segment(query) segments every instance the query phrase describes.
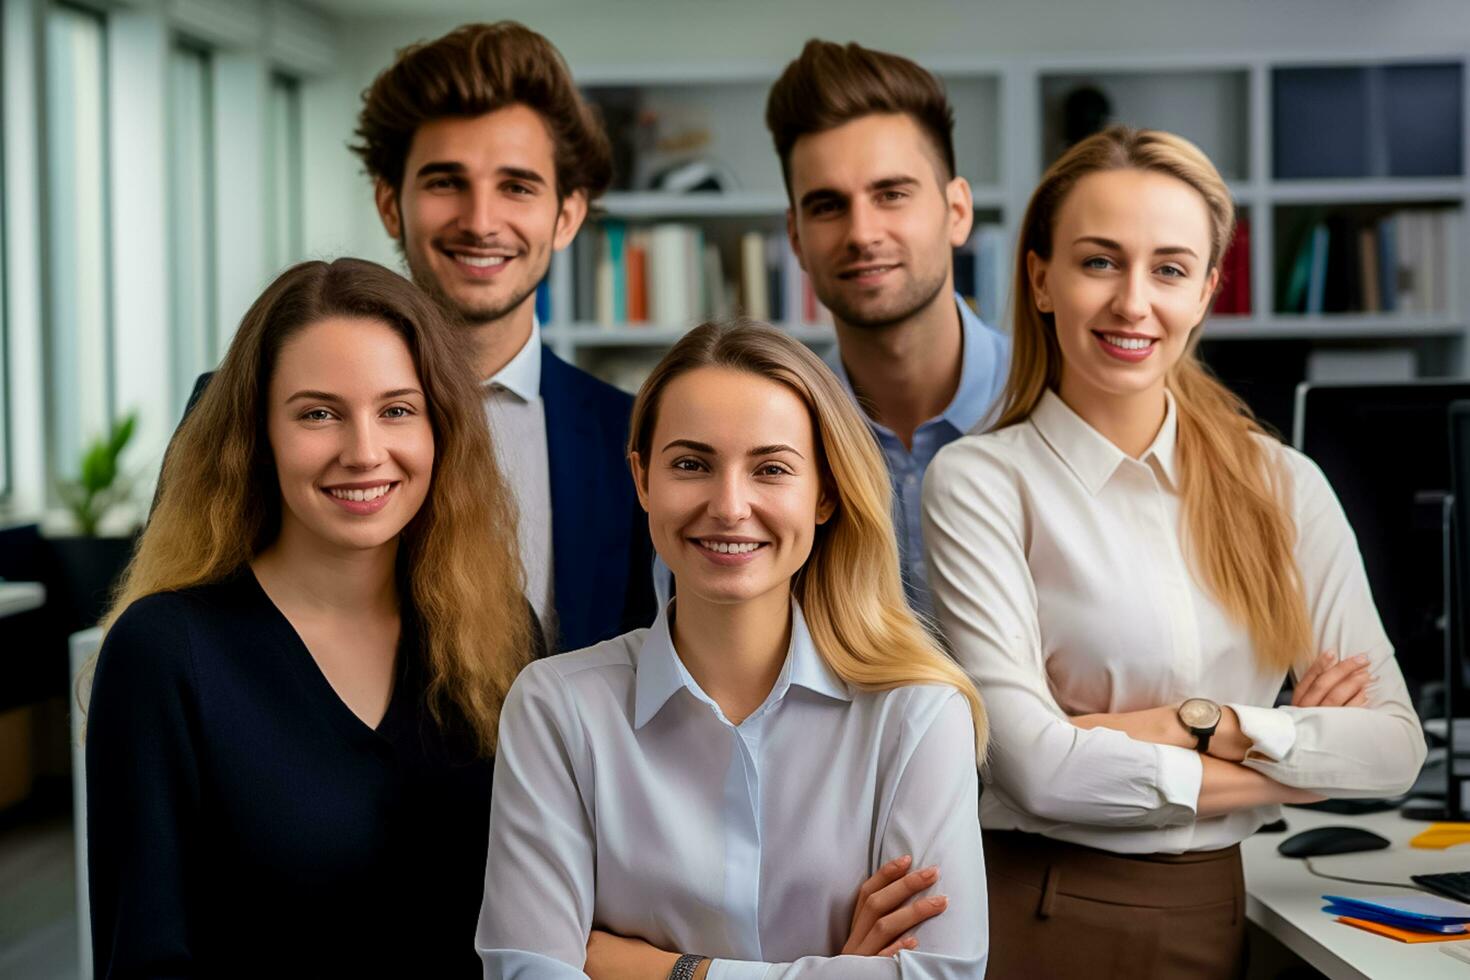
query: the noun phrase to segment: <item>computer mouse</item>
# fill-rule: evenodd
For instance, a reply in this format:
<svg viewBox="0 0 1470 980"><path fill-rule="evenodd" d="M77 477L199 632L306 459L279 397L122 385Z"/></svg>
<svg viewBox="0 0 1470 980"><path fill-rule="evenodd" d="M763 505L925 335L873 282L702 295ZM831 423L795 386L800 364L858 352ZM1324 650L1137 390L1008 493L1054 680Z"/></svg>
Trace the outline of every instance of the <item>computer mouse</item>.
<svg viewBox="0 0 1470 980"><path fill-rule="evenodd" d="M1328 826L1302 831L1283 840L1278 846L1278 852L1287 857L1302 858L1320 855L1338 854L1383 849L1390 846L1390 841L1376 833L1359 828L1346 826Z"/></svg>

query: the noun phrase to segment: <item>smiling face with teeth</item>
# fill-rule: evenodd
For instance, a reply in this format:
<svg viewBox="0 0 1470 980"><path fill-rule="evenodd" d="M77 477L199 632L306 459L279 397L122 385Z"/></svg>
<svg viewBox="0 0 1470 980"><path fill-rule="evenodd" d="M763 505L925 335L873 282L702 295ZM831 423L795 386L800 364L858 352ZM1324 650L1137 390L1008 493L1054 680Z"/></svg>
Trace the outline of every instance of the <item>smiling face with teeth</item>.
<svg viewBox="0 0 1470 980"><path fill-rule="evenodd" d="M1053 252L1049 261L1028 253L1027 265L1037 309L1052 314L1062 362L1059 396L1083 418L1108 417L1125 402L1145 403L1161 417L1166 375L1185 353L1192 331L1203 320L1218 280L1218 269L1209 266L1213 228L1205 198L1183 181L1158 171L1115 169L1091 173L1077 181L1060 206L1052 236Z"/></svg>
<svg viewBox="0 0 1470 980"><path fill-rule="evenodd" d="M784 611L792 579L811 553L817 525L829 519L834 508L825 495L812 418L804 401L787 386L751 373L720 367L700 367L672 379L660 394L648 461L632 453L635 480L656 550L674 574L682 610L692 603L730 604L767 599Z"/></svg>
<svg viewBox="0 0 1470 980"><path fill-rule="evenodd" d="M952 249L967 241L973 218L970 188L964 178L951 178L937 148L913 118L903 113L873 113L821 132L804 135L795 142L789 159L789 182L793 206L788 213L788 230L793 248L810 277L815 293L840 322L855 327L877 329L897 326L931 308L946 309L952 318Z"/></svg>
<svg viewBox="0 0 1470 980"><path fill-rule="evenodd" d="M586 213L586 193L557 194L554 140L538 112L517 103L476 117L444 117L426 122L415 131L405 163L402 188L395 188L379 180L375 191L378 210L386 231L398 241L414 281L472 327L490 329L510 326L519 343L509 348L511 355L530 333L536 288L548 270L552 254L571 243Z"/></svg>
<svg viewBox="0 0 1470 980"><path fill-rule="evenodd" d="M268 390L268 435L282 497L280 543L323 551L355 551L395 546L398 534L421 507L427 494L434 461L434 437L420 380L408 344L390 325L375 319L332 317L309 325L292 336L279 350Z"/></svg>

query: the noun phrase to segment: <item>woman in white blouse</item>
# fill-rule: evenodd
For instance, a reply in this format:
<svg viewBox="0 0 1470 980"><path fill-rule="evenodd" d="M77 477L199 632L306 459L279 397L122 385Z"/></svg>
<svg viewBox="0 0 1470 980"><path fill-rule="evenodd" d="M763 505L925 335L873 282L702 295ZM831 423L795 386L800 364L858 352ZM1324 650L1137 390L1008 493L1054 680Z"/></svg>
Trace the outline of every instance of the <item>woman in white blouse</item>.
<svg viewBox="0 0 1470 980"><path fill-rule="evenodd" d="M984 975L988 936L975 759L985 745L985 716L974 686L910 614L900 582L886 470L868 429L830 371L804 346L766 325L700 326L675 345L645 383L632 410L630 459L657 552L674 574L677 596L651 628L532 665L520 675L503 708L478 946L487 977L691 978L976 978Z"/></svg>
<svg viewBox="0 0 1470 980"><path fill-rule="evenodd" d="M1114 127L1079 143L1052 166L1031 198L1021 230L1012 369L993 431L960 439L939 454L925 480L924 521L938 615L954 654L984 693L995 733L982 805L996 946L990 961L994 976L1230 977L1240 970L1244 899L1237 843L1278 814L1278 805L1330 797L1395 795L1411 785L1426 753L1422 733L1373 604L1353 534L1331 489L1314 463L1263 433L1243 404L1208 374L1194 352L1235 221L1229 189L1195 146L1170 134ZM1292 706L1271 707L1289 669L1298 677Z"/></svg>

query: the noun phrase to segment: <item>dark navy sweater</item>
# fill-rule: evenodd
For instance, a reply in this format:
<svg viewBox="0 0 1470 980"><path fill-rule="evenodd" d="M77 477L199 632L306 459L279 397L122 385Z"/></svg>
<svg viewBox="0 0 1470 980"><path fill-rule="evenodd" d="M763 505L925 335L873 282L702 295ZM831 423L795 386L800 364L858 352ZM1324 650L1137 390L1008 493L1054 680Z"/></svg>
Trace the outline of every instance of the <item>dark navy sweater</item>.
<svg viewBox="0 0 1470 980"><path fill-rule="evenodd" d="M492 762L476 758L462 725L436 726L424 703L424 673L407 617L390 706L377 729L369 728L341 701L294 630L247 570L227 582L143 598L128 608L110 630L100 655L88 716L87 757L89 868L96 977L293 976L480 976L473 940L484 879Z"/></svg>

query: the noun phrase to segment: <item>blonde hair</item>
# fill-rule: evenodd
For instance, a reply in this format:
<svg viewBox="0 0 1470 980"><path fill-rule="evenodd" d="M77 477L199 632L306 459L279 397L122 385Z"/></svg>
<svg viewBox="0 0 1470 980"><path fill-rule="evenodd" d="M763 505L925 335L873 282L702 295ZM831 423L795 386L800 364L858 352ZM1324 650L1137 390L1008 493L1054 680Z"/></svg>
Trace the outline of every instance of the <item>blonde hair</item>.
<svg viewBox="0 0 1470 980"><path fill-rule="evenodd" d="M1185 543L1196 574L1234 620L1247 629L1259 664L1268 669L1286 670L1312 651L1313 632L1293 551L1298 534L1289 509L1289 490L1284 469L1269 448L1266 433L1245 404L1211 375L1196 353L1201 331L1197 325L1182 356L1165 378L1177 409L1177 445ZM1022 223L1015 268L1012 362L995 429L1028 419L1046 390L1058 388L1063 363L1052 314L1038 311L1027 266L1028 252L1048 261L1052 254L1054 228L1060 208L1075 184L1090 173L1131 168L1164 174L1186 183L1202 196L1211 221L1212 237L1208 268L1217 269L1234 232L1235 212L1230 192L1210 160L1192 143L1170 133L1113 126L1075 145L1049 168L1031 197Z"/></svg>
<svg viewBox="0 0 1470 980"><path fill-rule="evenodd" d="M533 644L534 631L523 594L510 495L495 463L468 351L462 349L439 308L407 280L374 263L353 259L298 264L273 282L247 312L218 371L179 428L164 462L155 509L102 624L108 629L128 606L142 597L221 581L240 571L279 534L281 496L264 422L266 394L279 352L288 339L311 324L332 316L369 318L390 325L409 346L422 385L434 438L434 469L426 500L399 535L398 578L406 609L405 630L414 627L427 676L426 699L434 720L442 725L466 724L480 753L493 754L501 703ZM79 699L86 688L90 668L79 685Z"/></svg>
<svg viewBox="0 0 1470 980"><path fill-rule="evenodd" d="M634 404L630 427L629 451L648 461L661 395L671 380L700 367L721 367L752 374L785 386L805 402L812 419L825 489L837 503L830 519L817 527L811 554L791 583L818 652L838 678L861 689L876 691L914 684L941 684L956 688L968 701L974 723L977 753L983 760L988 739L987 715L974 683L938 646L907 605L900 579L888 473L873 437L833 373L807 347L768 325L746 321L728 325L706 323L689 332L668 352L645 381Z"/></svg>

